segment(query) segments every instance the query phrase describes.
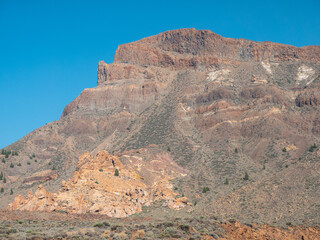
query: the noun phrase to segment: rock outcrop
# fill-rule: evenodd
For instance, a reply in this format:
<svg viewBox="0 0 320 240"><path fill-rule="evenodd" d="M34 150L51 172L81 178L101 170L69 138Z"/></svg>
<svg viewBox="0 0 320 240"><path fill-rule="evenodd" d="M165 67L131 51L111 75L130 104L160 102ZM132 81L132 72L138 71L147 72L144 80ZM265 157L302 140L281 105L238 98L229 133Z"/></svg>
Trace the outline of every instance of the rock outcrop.
<svg viewBox="0 0 320 240"><path fill-rule="evenodd" d="M25 198L19 194L9 206L9 210L44 211L62 211L79 214L90 213L104 214L113 217L125 217L141 211L143 206L149 206L155 201L164 200L167 206L173 209L180 209L187 206L188 202L186 198L176 198L177 194L173 192L171 183L169 181L173 178L165 174L161 174L160 169L154 169L148 182L131 168L123 165L117 157L110 155L105 151L92 156L88 153L81 155L77 165L77 169L71 179L67 181L62 181L60 190L56 193L47 192L41 184L33 195L31 190ZM174 174L181 174L178 171Z"/></svg>
<svg viewBox="0 0 320 240"><path fill-rule="evenodd" d="M175 177L174 173L188 173L184 178L177 180L180 194L184 194L195 205L187 211L200 215L217 215L227 219L232 218L247 222L256 221L284 224L290 222L298 224L315 223L320 221L318 202L319 197L320 163L318 155L320 128L319 114L320 46L297 47L269 42L255 42L250 40L225 38L207 30L180 29L163 33L119 46L112 64L99 61L96 87L84 90L77 98L66 106L60 119L32 132L6 149L19 152L18 156L11 156L6 160L16 165L21 163L21 167L10 168L9 164L0 165L1 171L6 175L7 183L0 182L0 186L7 190L12 188L15 195L21 191L25 196L33 184L31 176L55 167L57 178L44 178L49 181L42 181L43 187L50 192L55 192L62 180L73 178L82 168L77 167L77 160L82 153L89 151L93 155L104 150L115 152L125 167L119 172L126 171L127 179L115 178L110 171L114 168L82 172L85 179L98 178L97 183L87 180L92 189L84 188L102 195L106 187L115 200L131 207L127 209L113 205L104 213L115 216L114 210L122 216L137 212L144 203L134 200L130 202L126 193L135 190L128 186L118 195L106 186L102 177L109 171L110 178L124 185L129 184L143 190L144 197L138 190L137 198L146 203L162 199L161 193L156 194L156 185L166 193L168 182L163 180L162 176ZM93 199L90 204L84 203L81 211L101 212L105 211ZM79 211L69 201L53 208L74 212ZM14 196L2 194L0 205L5 208ZM69 196L82 193L73 190L68 191L61 189L57 196ZM173 202L167 201L166 205L177 208L186 201L181 198ZM73 183L68 180L66 186L82 186L82 182ZM27 164L34 152L38 161ZM136 179L130 169L145 179ZM147 189L153 185L152 191ZM243 179L247 172L248 178ZM203 192L207 188L212 190Z"/></svg>

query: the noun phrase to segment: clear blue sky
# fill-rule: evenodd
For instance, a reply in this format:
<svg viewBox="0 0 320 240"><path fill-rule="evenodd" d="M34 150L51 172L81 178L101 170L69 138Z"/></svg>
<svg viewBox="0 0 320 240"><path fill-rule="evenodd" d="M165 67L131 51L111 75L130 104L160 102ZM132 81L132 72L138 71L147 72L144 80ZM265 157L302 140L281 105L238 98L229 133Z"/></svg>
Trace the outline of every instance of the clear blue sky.
<svg viewBox="0 0 320 240"><path fill-rule="evenodd" d="M320 45L320 0L290 1L273 0L263 1L233 1L229 0L211 1L196 0L190 1L185 0L157 1L96 1L92 0L62 1L24 1L0 0L0 99L1 105L0 124L1 128L0 137L0 148L7 146L33 130L49 122L59 119L64 107L77 96L83 89L96 86L96 70L98 61L103 60L109 63L113 61L114 53L118 45L136 40L168 30L184 28L208 29L225 37L242 38L258 41L271 41L299 46L312 45Z"/></svg>

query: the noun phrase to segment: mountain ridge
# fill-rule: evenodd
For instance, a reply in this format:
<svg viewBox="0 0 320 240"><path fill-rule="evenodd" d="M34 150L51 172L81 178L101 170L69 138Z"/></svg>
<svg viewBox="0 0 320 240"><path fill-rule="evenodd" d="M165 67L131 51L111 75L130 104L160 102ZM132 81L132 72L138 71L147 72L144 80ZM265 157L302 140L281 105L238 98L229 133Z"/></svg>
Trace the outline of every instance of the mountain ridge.
<svg viewBox="0 0 320 240"><path fill-rule="evenodd" d="M320 196L317 187L320 183L320 177L316 170L320 168L318 147L320 134L319 112L320 60L320 46L297 47L269 42L258 43L247 40L224 38L207 30L184 29L170 31L119 46L115 54L115 62L108 64L100 60L97 71L97 87L83 90L77 98L66 106L60 119L39 128L5 149L19 152L18 156L10 155L7 161L15 165L13 169L7 164L0 165L9 182L1 183L6 189L13 188L14 195L2 195L1 207L6 207L17 193L26 196L29 189L35 190L39 183L35 182L31 186L23 183L29 177L54 167L57 177L41 182L48 191L57 192L62 180L72 179L80 155L88 151L93 154L106 150L120 157L127 151L132 158L140 156L139 150L151 148L154 155L166 153L178 164L190 172L186 176L173 180L173 185L193 203L193 211L181 210L181 214L202 214L222 216L226 219L233 218L249 222L255 221L282 224L289 222L308 224L319 222L319 211L316 199ZM153 162L153 155L146 154L141 157L147 162ZM294 184L298 175L300 183ZM249 179L243 179L247 173ZM207 192L201 191L210 188Z"/></svg>

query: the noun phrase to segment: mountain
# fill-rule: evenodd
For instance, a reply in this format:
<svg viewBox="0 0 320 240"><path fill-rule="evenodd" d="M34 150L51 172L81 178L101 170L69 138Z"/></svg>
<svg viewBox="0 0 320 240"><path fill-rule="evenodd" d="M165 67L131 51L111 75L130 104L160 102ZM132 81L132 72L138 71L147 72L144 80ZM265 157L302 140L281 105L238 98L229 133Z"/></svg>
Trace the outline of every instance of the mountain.
<svg viewBox="0 0 320 240"><path fill-rule="evenodd" d="M226 219L232 218L245 222L256 222L272 224L310 224L319 223L320 217L319 192L320 180L320 110L320 46L297 47L269 42L256 42L243 39L224 38L208 30L182 29L166 32L131 43L120 45L116 51L113 63L98 62L97 87L84 90L76 99L66 106L60 119L37 129L3 150L5 162L0 165L7 182L0 185L4 188L0 205L5 209L18 193L25 197L31 188L34 192L41 183L47 191L61 193L61 180L70 180L79 169L78 160L85 151L95 156L106 150L144 179L142 183L151 188L150 164L159 160L159 156L167 156L160 161L177 164L178 174L170 181L177 196L185 196L190 204L179 211L174 211L164 214L181 215L201 215L216 216ZM130 165L129 159L142 159L143 165ZM151 208L146 217L155 211ZM9 194L11 188L14 194Z"/></svg>

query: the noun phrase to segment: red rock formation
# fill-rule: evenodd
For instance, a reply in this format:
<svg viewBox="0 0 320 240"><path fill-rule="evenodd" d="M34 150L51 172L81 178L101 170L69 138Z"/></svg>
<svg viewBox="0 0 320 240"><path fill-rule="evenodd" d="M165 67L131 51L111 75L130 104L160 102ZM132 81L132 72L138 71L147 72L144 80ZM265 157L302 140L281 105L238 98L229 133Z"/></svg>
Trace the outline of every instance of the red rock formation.
<svg viewBox="0 0 320 240"><path fill-rule="evenodd" d="M143 205L147 206L158 200L165 200L167 206L173 209L180 209L186 206L188 203L186 198L174 198L177 194L172 191L172 187L169 181L172 177L156 173L149 177L149 184L146 184L143 177L136 173L132 168L124 166L117 157L110 155L105 151L92 156L88 152L81 155L77 165L77 169L74 173L73 177L67 181L62 181L61 188L57 193L53 193L47 192L41 184L33 195L31 190L26 198L19 195L15 198L14 202L8 205L10 210L43 211L65 211L69 213L92 213L105 214L111 217L125 217L141 211ZM118 177L115 172L118 171Z"/></svg>

